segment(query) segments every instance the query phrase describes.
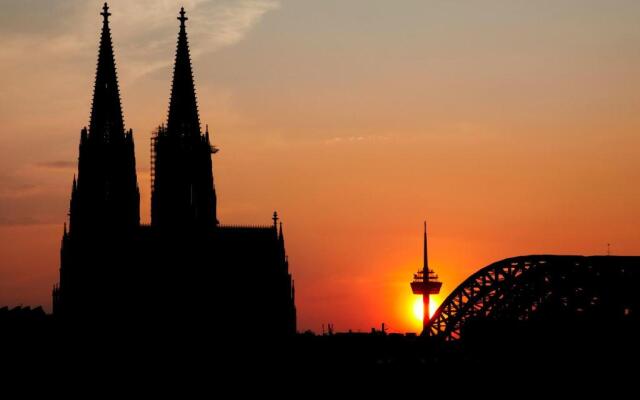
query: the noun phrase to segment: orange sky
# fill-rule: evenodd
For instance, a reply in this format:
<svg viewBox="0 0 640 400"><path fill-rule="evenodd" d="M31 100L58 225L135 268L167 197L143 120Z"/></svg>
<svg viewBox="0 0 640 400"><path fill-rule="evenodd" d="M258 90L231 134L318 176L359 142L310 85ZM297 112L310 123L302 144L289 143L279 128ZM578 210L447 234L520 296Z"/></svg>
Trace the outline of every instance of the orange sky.
<svg viewBox="0 0 640 400"><path fill-rule="evenodd" d="M640 159L640 112L640 3L633 1L560 0L538 1L487 0L482 2L353 0L349 1L203 0L155 2L111 1L112 25L126 126L134 131L144 222L149 220L149 139L152 129L166 118L179 5L185 5L201 116L221 150L213 161L219 201L219 217L222 223L269 223L274 208L282 215L292 272L296 281L299 328L320 331L322 323L332 322L337 330L367 330L384 322L393 331L417 331L421 324L412 315L413 298L408 283L421 261L422 220L429 220L429 260L444 282L442 298L469 274L497 259L531 253L602 254L610 242L613 254L640 253ZM59 244L75 167L80 128L87 125L100 25L100 1L24 1L7 4L0 18L0 246L0 304L50 304L50 288L57 279Z"/></svg>

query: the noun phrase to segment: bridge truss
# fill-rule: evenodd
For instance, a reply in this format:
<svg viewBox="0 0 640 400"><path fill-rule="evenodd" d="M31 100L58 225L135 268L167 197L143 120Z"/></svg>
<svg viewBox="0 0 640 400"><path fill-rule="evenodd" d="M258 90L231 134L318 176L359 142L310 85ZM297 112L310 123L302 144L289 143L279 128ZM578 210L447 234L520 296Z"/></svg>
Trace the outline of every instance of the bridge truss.
<svg viewBox="0 0 640 400"><path fill-rule="evenodd" d="M587 257L576 256L533 255L505 259L483 268L469 277L449 295L434 314L424 334L446 340L460 340L466 326L477 320L518 321L555 317L568 318L598 318L631 319L640 308L640 257L598 256Z"/></svg>

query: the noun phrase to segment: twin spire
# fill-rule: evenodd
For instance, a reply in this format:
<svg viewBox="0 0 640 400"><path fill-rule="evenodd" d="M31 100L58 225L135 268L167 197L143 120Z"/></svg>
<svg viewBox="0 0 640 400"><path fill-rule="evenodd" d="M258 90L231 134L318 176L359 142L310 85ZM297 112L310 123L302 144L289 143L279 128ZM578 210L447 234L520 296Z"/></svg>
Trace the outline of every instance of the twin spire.
<svg viewBox="0 0 640 400"><path fill-rule="evenodd" d="M210 227L216 225L216 197L213 177L211 155L217 150L211 146L208 129L203 135L201 130L186 28L187 17L183 7L177 18L180 22L166 128L159 131L152 144L152 225L171 226L185 224L192 224ZM116 199L117 185L124 185L133 179L120 176L121 166L135 170L132 133L124 131L123 116L117 79L114 54L109 25L109 6L105 3L102 12L103 22L90 123L87 141L102 145L97 146L86 144L100 154L90 157L82 157L80 164L95 164L97 177L94 181L106 181L95 185L100 197L111 203L125 203L125 199ZM132 155L124 157L119 154L120 143L127 145L127 151ZM85 182L87 174L80 173L79 182Z"/></svg>
<svg viewBox="0 0 640 400"><path fill-rule="evenodd" d="M90 119L89 136L96 139L102 139L109 142L115 138L120 138L124 136L124 127L123 116L118 85L113 48L108 18L111 14L108 10L108 4L104 3L102 15L103 17L103 25L101 35L94 90L92 107Z"/></svg>
<svg viewBox="0 0 640 400"><path fill-rule="evenodd" d="M211 155L217 151L211 146L208 128L203 134L201 130L195 87L185 23L188 20L182 7L178 18L180 22L166 128L161 126L152 142L153 175L152 192L152 225L172 228L186 225L208 228L217 226L216 211L216 197L213 176Z"/></svg>
<svg viewBox="0 0 640 400"><path fill-rule="evenodd" d="M100 44L89 129L89 136L102 138L107 142L124 135L124 121L117 78L114 54L109 23L110 14L108 4L104 3L102 12L103 20ZM191 136L200 135L200 126L195 89L185 23L188 19L185 10L181 8L179 17L180 27L178 38L168 117L167 129L170 134L181 136Z"/></svg>
<svg viewBox="0 0 640 400"><path fill-rule="evenodd" d="M180 29L178 37L171 94L168 117L167 130L169 135L186 136L200 136L200 122L198 112L197 102L189 49L185 24L188 19L185 15L184 7L180 9L180 17L176 18L180 21Z"/></svg>

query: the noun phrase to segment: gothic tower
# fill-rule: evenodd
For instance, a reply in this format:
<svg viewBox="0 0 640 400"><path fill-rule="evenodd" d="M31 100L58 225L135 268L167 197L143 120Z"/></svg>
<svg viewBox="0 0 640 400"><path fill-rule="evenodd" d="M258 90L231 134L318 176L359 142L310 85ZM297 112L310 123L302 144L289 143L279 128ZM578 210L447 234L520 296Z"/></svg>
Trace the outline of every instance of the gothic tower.
<svg viewBox="0 0 640 400"><path fill-rule="evenodd" d="M102 14L103 20L89 127L81 129L78 164L78 176L73 180L69 214L69 231L65 228L62 241L61 255L60 284L54 288L54 313L76 314L86 311L86 307L98 308L100 287L108 277L107 271L115 266L122 266L122 260L117 258L117 249L122 248L121 243L127 238L133 237L139 227L139 191L137 181L132 130L125 130L109 23L109 11L105 2Z"/></svg>
<svg viewBox="0 0 640 400"><path fill-rule="evenodd" d="M202 135L200 123L185 23L187 19L183 7L178 18L180 23L167 125L159 128L152 140L153 153L152 208L152 225L161 229L185 226L204 228L215 227L218 223L216 217L216 196L213 179L211 154L216 151L210 144L208 128Z"/></svg>
<svg viewBox="0 0 640 400"><path fill-rule="evenodd" d="M124 233L133 231L139 224L139 192L135 167L134 143L131 130L125 131L114 57L108 18L110 14L106 2L102 11L103 21L89 128L81 129L78 165L78 179L73 182L70 210L70 235L93 231L99 234L116 231Z"/></svg>

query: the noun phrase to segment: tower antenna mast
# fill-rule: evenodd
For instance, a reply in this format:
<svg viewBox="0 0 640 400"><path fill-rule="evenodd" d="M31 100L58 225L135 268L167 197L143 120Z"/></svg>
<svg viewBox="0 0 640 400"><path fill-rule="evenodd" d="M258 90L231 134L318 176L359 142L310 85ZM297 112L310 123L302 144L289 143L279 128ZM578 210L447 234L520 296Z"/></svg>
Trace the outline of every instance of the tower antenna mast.
<svg viewBox="0 0 640 400"><path fill-rule="evenodd" d="M429 268L428 262L427 239L427 225L425 220L424 224L423 247L423 264L422 269L415 274L411 283L411 286L413 294L422 295L423 299L423 330L422 335L428 335L428 327L430 320L429 310L430 308L430 296L439 293L442 285L434 271Z"/></svg>

